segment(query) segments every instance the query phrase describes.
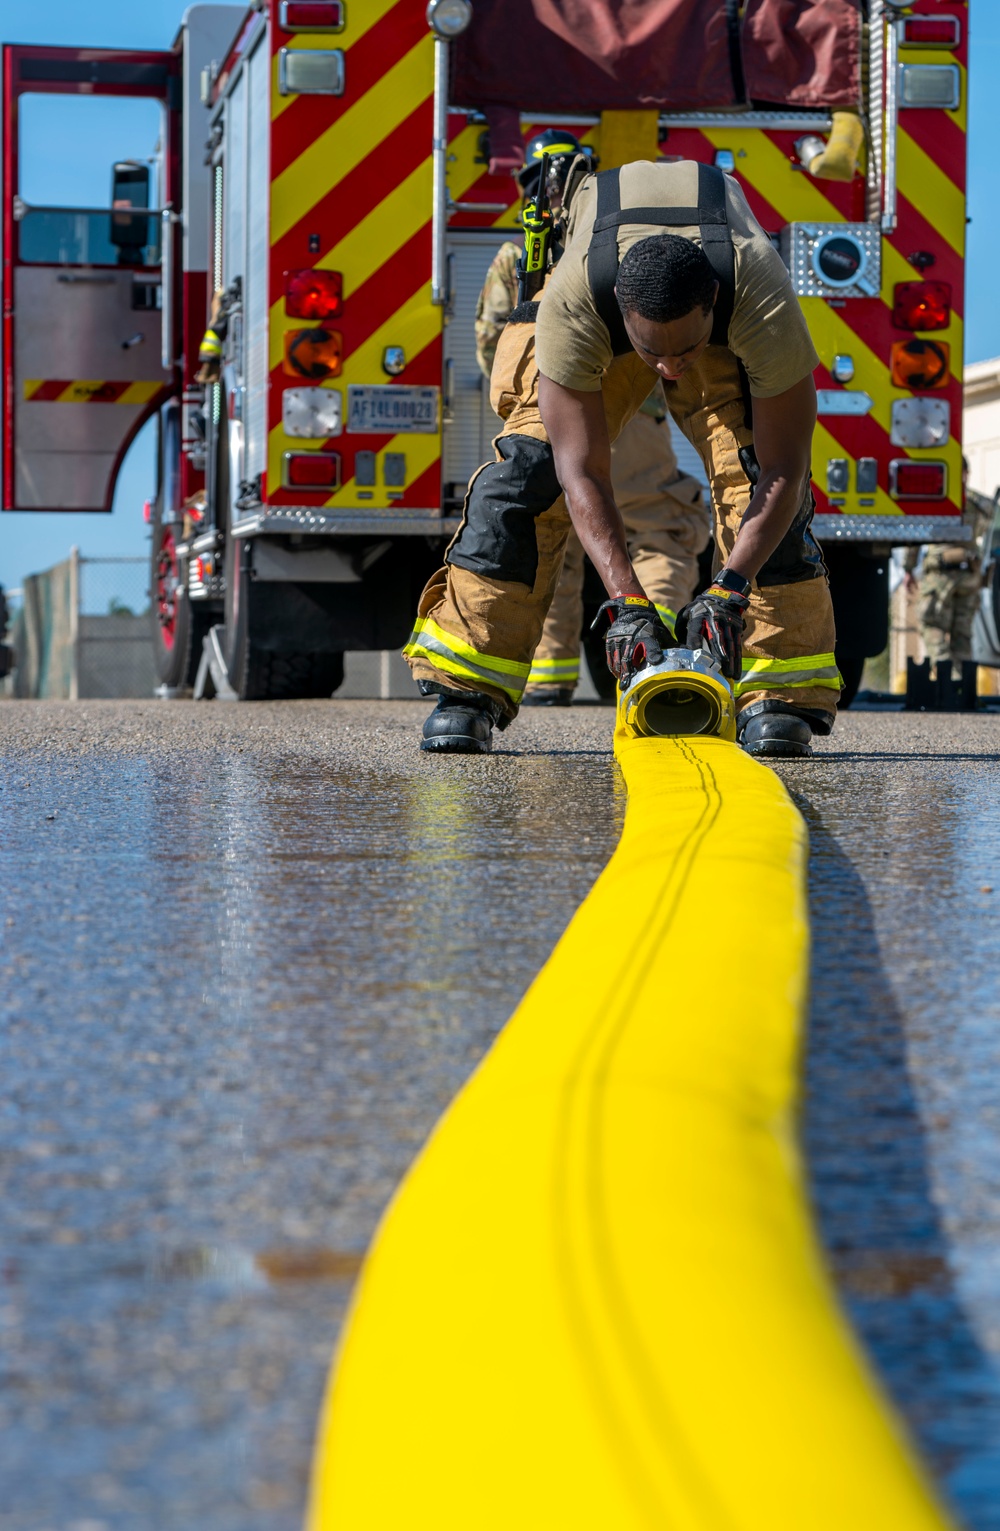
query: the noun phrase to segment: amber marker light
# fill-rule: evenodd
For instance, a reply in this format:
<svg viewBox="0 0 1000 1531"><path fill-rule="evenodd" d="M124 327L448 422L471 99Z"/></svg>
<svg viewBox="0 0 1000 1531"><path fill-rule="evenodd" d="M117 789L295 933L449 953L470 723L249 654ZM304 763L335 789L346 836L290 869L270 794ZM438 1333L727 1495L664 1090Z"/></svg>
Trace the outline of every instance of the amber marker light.
<svg viewBox="0 0 1000 1531"><path fill-rule="evenodd" d="M285 374L301 379L320 381L339 376L342 370L343 338L340 332L321 328L288 331L284 337L284 358L283 369Z"/></svg>
<svg viewBox="0 0 1000 1531"><path fill-rule="evenodd" d="M944 387L948 380L950 360L950 345L945 342L917 339L895 342L891 350L891 374L893 385L914 390L921 390Z"/></svg>

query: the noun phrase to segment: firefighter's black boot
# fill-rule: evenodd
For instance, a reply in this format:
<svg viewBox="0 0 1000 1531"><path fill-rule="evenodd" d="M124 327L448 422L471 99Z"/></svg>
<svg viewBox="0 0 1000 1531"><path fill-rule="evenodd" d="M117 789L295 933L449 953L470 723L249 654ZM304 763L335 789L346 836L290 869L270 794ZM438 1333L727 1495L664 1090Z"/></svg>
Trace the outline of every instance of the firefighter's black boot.
<svg viewBox="0 0 1000 1531"><path fill-rule="evenodd" d="M522 697L521 706L549 707L567 707L571 705L573 700L573 688L546 685L533 689L526 690Z"/></svg>
<svg viewBox="0 0 1000 1531"><path fill-rule="evenodd" d="M493 726L499 721L500 708L492 699L481 693L439 690L437 705L424 724L421 747L423 751L454 753L486 753L491 751Z"/></svg>
<svg viewBox="0 0 1000 1531"><path fill-rule="evenodd" d="M807 757L812 755L811 740L813 733L828 734L832 723L826 714L814 709L798 709L783 701L762 701L753 704L740 713L737 720L737 741L748 754L758 757Z"/></svg>

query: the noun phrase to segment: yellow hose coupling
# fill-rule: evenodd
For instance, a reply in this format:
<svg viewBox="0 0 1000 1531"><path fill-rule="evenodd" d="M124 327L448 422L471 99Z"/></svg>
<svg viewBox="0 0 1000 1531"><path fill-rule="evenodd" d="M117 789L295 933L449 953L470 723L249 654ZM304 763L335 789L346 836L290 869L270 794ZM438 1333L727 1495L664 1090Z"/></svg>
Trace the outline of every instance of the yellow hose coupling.
<svg viewBox="0 0 1000 1531"><path fill-rule="evenodd" d="M628 687L619 693L618 704L619 721L628 736L636 738L687 735L716 735L732 742L736 739L735 702L731 685L704 649L674 648L665 651L662 661L637 672Z"/></svg>

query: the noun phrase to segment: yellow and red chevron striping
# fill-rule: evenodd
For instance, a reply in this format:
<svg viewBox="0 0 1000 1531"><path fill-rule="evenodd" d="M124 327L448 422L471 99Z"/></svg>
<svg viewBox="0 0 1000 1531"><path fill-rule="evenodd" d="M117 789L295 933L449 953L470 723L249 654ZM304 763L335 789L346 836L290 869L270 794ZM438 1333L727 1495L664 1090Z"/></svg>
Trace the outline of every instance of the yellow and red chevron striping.
<svg viewBox="0 0 1000 1531"><path fill-rule="evenodd" d="M372 210L372 187L397 185L426 161L432 126L432 100L428 96L359 163L347 170L315 203L304 210L293 225L272 243L272 269L280 276L284 270L307 264L309 235L318 235L321 250L330 251Z"/></svg>
<svg viewBox="0 0 1000 1531"><path fill-rule="evenodd" d="M398 0L386 9L374 0L363 0L348 13L348 31L333 38L323 34L289 34L274 28L274 52L283 47L343 47L347 91L339 98L315 95L275 96L275 111L272 117L271 177L274 181L297 160L305 148L316 142L399 62L415 47L428 41L428 29L421 7L410 0ZM377 11L382 10L368 26L364 23Z"/></svg>
<svg viewBox="0 0 1000 1531"><path fill-rule="evenodd" d="M875 402L870 415L822 415L817 433L814 466L814 485L819 511L854 510L880 514L938 514L960 510L961 451L960 447L964 210L963 187L945 179L939 166L912 165L908 120L923 115L918 111L904 114L900 135L898 217L896 232L882 241L882 288L878 298L801 300L823 365L817 375L818 387L837 388L829 371L836 353L852 354L856 369L853 387L869 392ZM892 342L911 337L892 323L894 285L920 277L907 258L916 250L926 250L933 259L933 275L952 283L953 315L949 328L934 335L951 345L952 374L946 387L933 393L951 405L952 439L945 449L902 448L889 441L892 400L911 396L892 384L889 364ZM859 174L852 183L816 182L796 168L795 134L759 131L711 129L702 134L670 133L671 148L697 159L709 159L717 149L728 148L737 155L737 174L754 212L765 228L775 233L789 222L862 222L864 215L864 183ZM898 504L888 497L888 462L901 457L946 459L949 471L948 500ZM831 506L824 489L827 457L875 457L879 465L879 487L875 494Z"/></svg>
<svg viewBox="0 0 1000 1531"><path fill-rule="evenodd" d="M313 267L336 269L344 276L344 312L329 324L343 335L343 374L331 383L346 395L351 385L389 385L381 358L386 345L402 345L408 358L402 384L441 386L441 312L430 303L431 239L433 45L422 6L411 0L355 0L347 9L347 28L334 42L344 50L345 90L343 97L274 98L272 121L271 304L268 500L271 504L300 503L313 497L281 489L281 456L286 450L330 449L342 454L342 486L334 495L316 495L316 505L353 507L359 496L353 473L356 452L400 451L407 460L406 484L402 494L377 485L362 494L371 507L437 509L440 505L440 435L342 435L327 442L290 440L282 430L282 390L296 384L282 370L283 334L297 324L284 313L285 272ZM274 26L273 47L333 46L333 39L287 34Z"/></svg>
<svg viewBox="0 0 1000 1531"><path fill-rule="evenodd" d="M289 445L281 428L283 334L290 326L283 305L284 272L308 266L330 267L344 273L345 312L335 324L344 337L345 365L336 387L387 382L380 361L385 344L403 345L408 358L404 382L440 385L441 315L430 303L432 57L422 6L410 0L354 0L342 38L348 87L343 98L274 98L272 122L270 500L288 501L278 486L281 454ZM836 388L829 370L834 354L847 349L856 359L855 387L868 391L876 403L868 416L823 416L817 435L817 478L828 455L875 457L880 465L876 510L881 513L901 513L887 495L888 461L893 457L945 456L949 466L949 503L911 503L909 514L959 509L965 134L963 112L904 112L899 131L898 223L895 233L883 241L883 284L877 299L802 300L823 364L816 375L819 387ZM919 249L933 259L933 276L952 285L953 319L936 337L951 345L953 376L934 396L951 405L954 434L945 452L894 447L889 438L892 401L910 395L890 382L889 356L893 341L907 336L892 325L893 287L918 275L907 258ZM794 133L740 128L736 119L727 129L671 128L665 152L710 162L721 147L736 154L737 174L761 223L774 233L790 222L862 222L866 190L860 174L850 185L815 181L798 169ZM483 126L454 111L449 116L449 188L452 200L493 204L481 212L452 211L450 227L517 228L520 197L512 179L488 175L482 155ZM439 504L439 490L427 498L434 466L425 460L430 441L404 437L395 442L413 468L402 504L422 508ZM352 479L355 448L380 451L387 438L341 436L331 443L294 443L296 450L325 444L344 456L344 487L326 503L347 506L356 498ZM274 48L330 46L329 38L285 35L274 27ZM922 52L920 62L964 61L964 46L956 55ZM600 131L579 125L578 135L599 146ZM839 510L873 508L865 502L839 504ZM816 486L820 509L834 509Z"/></svg>
<svg viewBox="0 0 1000 1531"><path fill-rule="evenodd" d="M26 380L23 385L23 399L37 403L67 403L145 405L166 389L162 380L135 381L85 380Z"/></svg>
<svg viewBox="0 0 1000 1531"><path fill-rule="evenodd" d="M880 467L876 506L853 507L881 514L899 514L902 507L888 498L888 463L893 457L942 455L894 447L889 438L891 401L908 393L892 386L888 363L893 342L906 336L891 323L894 283L918 278L907 258L914 250L927 250L934 258L933 275L952 284L954 322L941 336L952 345L953 373L945 389L935 391L935 397L948 400L955 423L961 418L960 362L963 264L960 245L962 230L952 206L950 218L920 211L905 194L914 187L904 173L898 199L898 228L886 245L885 277L879 298L842 300L833 307L821 298L802 301L824 364L817 372L817 387L838 387L828 370L837 351L854 354L858 370L855 385L871 393L876 403L871 415L823 417L817 439L817 499L821 510L832 510L822 489L825 461L829 455L876 457ZM865 215L865 183L859 174L852 183L813 182L800 170L795 149L796 133L740 128L736 118L731 128L705 131L687 127L670 129L663 147L666 153L711 164L719 148L730 148L737 156L737 175L753 211L764 228L775 235L790 221L862 222ZM470 201L510 200L506 214L470 213L453 216L452 226L514 226L519 205L515 183L481 174L468 193ZM956 511L960 497L957 438L949 448L950 501L907 505L909 513ZM960 196L964 181L963 134L948 118L946 148L933 172L940 177L945 165L963 173L955 188ZM453 130L452 148L471 159L481 129L463 125L458 117L459 133ZM908 113L922 124L912 139L932 140L934 131L923 125L924 115L940 119L943 113ZM587 134L599 149L599 128Z"/></svg>

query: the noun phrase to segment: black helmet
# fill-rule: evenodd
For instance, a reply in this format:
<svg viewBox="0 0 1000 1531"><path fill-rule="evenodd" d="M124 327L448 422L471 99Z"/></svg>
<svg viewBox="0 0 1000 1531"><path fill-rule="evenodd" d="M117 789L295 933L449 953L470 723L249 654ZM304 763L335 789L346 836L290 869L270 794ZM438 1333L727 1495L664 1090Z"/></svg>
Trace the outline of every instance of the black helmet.
<svg viewBox="0 0 1000 1531"><path fill-rule="evenodd" d="M515 176L526 196L534 196L537 192L542 158L548 154L550 162L550 171L561 185L573 160L580 153L593 155L589 148L582 145L574 135L564 130L551 128L534 136L528 143L525 150L525 164Z"/></svg>

